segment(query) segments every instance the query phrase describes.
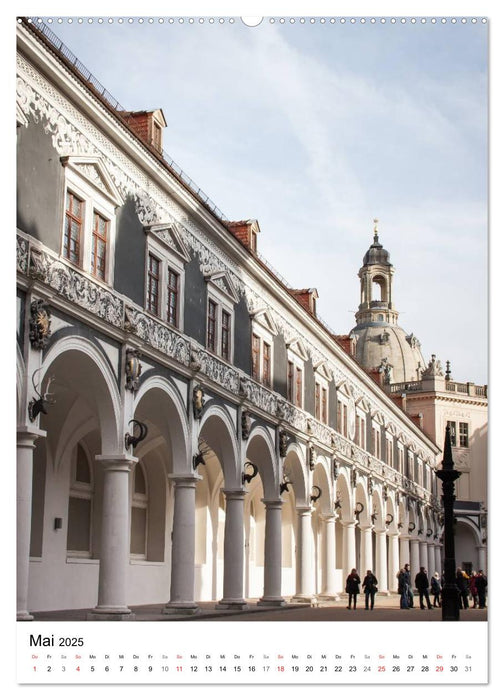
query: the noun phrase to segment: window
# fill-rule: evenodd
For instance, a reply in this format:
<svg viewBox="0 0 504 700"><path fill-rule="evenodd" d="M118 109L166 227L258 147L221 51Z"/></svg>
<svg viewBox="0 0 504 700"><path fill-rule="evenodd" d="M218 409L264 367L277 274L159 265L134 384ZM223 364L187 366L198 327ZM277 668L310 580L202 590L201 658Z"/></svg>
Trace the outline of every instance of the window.
<svg viewBox="0 0 504 700"><path fill-rule="evenodd" d="M469 444L468 423L463 422L459 422L459 446L466 448L470 445Z"/></svg>
<svg viewBox="0 0 504 700"><path fill-rule="evenodd" d="M130 553L133 558L144 559L147 557L148 510L148 502L147 483L142 463L138 462L135 467L133 479L133 490L131 502L131 520L130 543Z"/></svg>
<svg viewBox="0 0 504 700"><path fill-rule="evenodd" d="M89 457L82 444L78 443L72 459L71 480L68 509L67 546L67 551L69 555L77 557L90 558L92 553L92 526L93 504L93 476Z"/></svg>
<svg viewBox="0 0 504 700"><path fill-rule="evenodd" d="M366 420L364 415L357 412L356 415L356 427L355 440L357 445L366 450L366 437L365 432L366 424Z"/></svg>
<svg viewBox="0 0 504 700"><path fill-rule="evenodd" d="M160 272L160 262L154 255L150 254L148 256L147 292L147 300L146 307L149 312L155 315L159 315L159 296L160 288L159 290Z"/></svg>
<svg viewBox="0 0 504 700"><path fill-rule="evenodd" d="M168 299L167 302L167 322L178 327L179 292L179 281L180 275L168 266L168 284L167 295Z"/></svg>
<svg viewBox="0 0 504 700"><path fill-rule="evenodd" d="M327 398L328 394L328 390L327 386L322 383L322 381L316 381L315 386L315 415L316 419L322 422L327 424L328 420L328 400Z"/></svg>
<svg viewBox="0 0 504 700"><path fill-rule="evenodd" d="M398 444L397 448L398 460L398 471L402 474L404 474L404 449L402 445Z"/></svg>
<svg viewBox="0 0 504 700"><path fill-rule="evenodd" d="M287 400L297 406L302 408L303 398L303 370L301 366L297 365L292 361L288 361L287 393Z"/></svg>
<svg viewBox="0 0 504 700"><path fill-rule="evenodd" d="M256 334L252 334L252 378L257 381L263 383L265 386L270 387L272 383L271 363L272 347L270 343L265 341L263 338Z"/></svg>
<svg viewBox="0 0 504 700"><path fill-rule="evenodd" d="M381 459L381 429L379 425L373 423L372 428L372 438L373 454L376 458Z"/></svg>
<svg viewBox="0 0 504 700"><path fill-rule="evenodd" d="M451 446L456 446L457 442L456 441L456 422L452 421L448 421L448 425L450 430L450 440Z"/></svg>
<svg viewBox="0 0 504 700"><path fill-rule="evenodd" d="M67 190L66 199L65 224L63 246L63 256L76 265L80 265L80 249L83 226L83 208L84 202L71 192Z"/></svg>
<svg viewBox="0 0 504 700"><path fill-rule="evenodd" d="M391 436L386 435L386 462L389 466L393 467L394 465L393 452L393 440Z"/></svg>
<svg viewBox="0 0 504 700"><path fill-rule="evenodd" d="M65 157L60 160L65 168L65 203L61 255L71 263L109 285L113 285L116 208L124 203L112 179L100 159L89 157Z"/></svg>
<svg viewBox="0 0 504 700"><path fill-rule="evenodd" d="M106 256L107 244L109 221L96 212L94 212L94 222L92 236L91 263L91 274L105 281L106 267Z"/></svg>
<svg viewBox="0 0 504 700"><path fill-rule="evenodd" d="M217 324L217 304L212 300L208 300L207 325L207 348L213 352L216 352Z"/></svg>
<svg viewBox="0 0 504 700"><path fill-rule="evenodd" d="M147 235L145 308L149 312L182 331L183 319L184 283L185 264L189 259L188 254L174 225L168 224L146 227L145 231Z"/></svg>
<svg viewBox="0 0 504 700"><path fill-rule="evenodd" d="M233 362L234 336L234 305L239 300L233 284L227 273L223 272L215 272L206 276L207 287L206 345L208 350L218 355L227 362Z"/></svg>
<svg viewBox="0 0 504 700"><path fill-rule="evenodd" d="M231 315L226 311L222 309L222 322L221 345L221 355L225 360L230 361L231 334Z"/></svg>
<svg viewBox="0 0 504 700"><path fill-rule="evenodd" d="M338 400L337 403L337 431L341 434L346 437L348 433L348 407L346 403L342 401Z"/></svg>

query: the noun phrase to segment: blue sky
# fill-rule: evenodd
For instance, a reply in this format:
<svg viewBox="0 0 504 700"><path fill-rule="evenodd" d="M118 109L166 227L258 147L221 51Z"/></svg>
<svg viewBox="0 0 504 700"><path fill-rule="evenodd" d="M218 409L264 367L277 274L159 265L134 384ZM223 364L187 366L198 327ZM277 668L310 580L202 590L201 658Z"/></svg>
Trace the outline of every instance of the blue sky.
<svg viewBox="0 0 504 700"><path fill-rule="evenodd" d="M324 22L270 23L266 17L258 27L246 27L241 21L218 23L160 22L135 22L52 23L53 30L126 109L162 108L168 123L164 136L165 149L231 219L258 218L261 228L259 250L293 287L316 287L319 293L318 312L337 333L350 332L359 300L358 270L372 238L373 218L379 218L380 239L395 265L394 300L402 327L419 338L426 361L434 352L441 361L451 360L453 379L487 384L487 24L414 22L377 23Z"/></svg>

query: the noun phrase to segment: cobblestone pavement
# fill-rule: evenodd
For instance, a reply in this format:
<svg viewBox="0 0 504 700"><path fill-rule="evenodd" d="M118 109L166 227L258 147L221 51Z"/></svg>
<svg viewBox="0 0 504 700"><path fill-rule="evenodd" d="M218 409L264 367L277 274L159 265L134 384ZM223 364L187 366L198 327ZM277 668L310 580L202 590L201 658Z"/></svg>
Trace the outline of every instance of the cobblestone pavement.
<svg viewBox="0 0 504 700"><path fill-rule="evenodd" d="M376 596L374 610L365 610L364 596L359 596L356 610L347 610L347 597L337 601L325 602L313 605L296 603L289 603L283 608L266 608L257 606L257 600L250 600L248 610L236 612L215 610L215 603L203 602L199 604L201 612L192 616L163 614L164 603L129 607L135 614L136 621L163 621L167 622L185 620L189 622L198 620L257 621L379 621L441 621L441 610L437 608L422 610L418 607L418 599L415 597L415 608L402 611L399 606L399 595L393 594L388 596ZM35 621L84 621L90 609L68 610L33 612ZM460 621L487 621L487 609L470 608L460 611Z"/></svg>

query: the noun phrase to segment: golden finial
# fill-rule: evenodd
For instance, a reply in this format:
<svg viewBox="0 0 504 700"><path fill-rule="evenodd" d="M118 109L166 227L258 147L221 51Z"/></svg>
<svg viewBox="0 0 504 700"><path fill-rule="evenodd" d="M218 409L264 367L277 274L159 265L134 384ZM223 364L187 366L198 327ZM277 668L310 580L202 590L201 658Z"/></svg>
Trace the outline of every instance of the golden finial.
<svg viewBox="0 0 504 700"><path fill-rule="evenodd" d="M378 225L379 221L376 217L374 220L373 218L374 224L374 234L378 234Z"/></svg>

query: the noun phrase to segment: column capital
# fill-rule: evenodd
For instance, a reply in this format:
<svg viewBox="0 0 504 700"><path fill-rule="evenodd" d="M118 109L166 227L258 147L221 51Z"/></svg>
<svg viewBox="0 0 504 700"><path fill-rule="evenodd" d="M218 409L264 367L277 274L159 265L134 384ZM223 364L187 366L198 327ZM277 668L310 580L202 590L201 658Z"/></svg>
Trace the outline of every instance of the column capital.
<svg viewBox="0 0 504 700"><path fill-rule="evenodd" d="M313 506L311 505L303 505L299 506L296 506L295 511L296 509L297 514L301 515L310 514L313 510Z"/></svg>
<svg viewBox="0 0 504 700"><path fill-rule="evenodd" d="M283 505L284 501L281 499L268 499L264 498L260 500L266 507L266 509L281 509Z"/></svg>
<svg viewBox="0 0 504 700"><path fill-rule="evenodd" d="M17 425L17 446L24 447L34 447L35 441L39 438L45 438L47 435L46 431L45 431L33 426L21 425Z"/></svg>
<svg viewBox="0 0 504 700"><path fill-rule="evenodd" d="M345 528L349 528L352 527L354 528L358 521L354 520L344 521L340 520L341 525Z"/></svg>
<svg viewBox="0 0 504 700"><path fill-rule="evenodd" d="M247 492L243 489L239 488L233 489L228 489L224 488L220 490L225 494L227 500L244 500L245 496Z"/></svg>
<svg viewBox="0 0 504 700"><path fill-rule="evenodd" d="M175 486L184 486L184 485L188 487L195 486L198 482L203 480L203 477L197 473L193 474L183 473L178 474L168 474L167 477L169 480L175 482Z"/></svg>
<svg viewBox="0 0 504 700"><path fill-rule="evenodd" d="M134 465L139 461L137 457L124 453L120 454L100 455L95 455L95 461L102 463L105 470L110 471L129 471L133 465Z"/></svg>

